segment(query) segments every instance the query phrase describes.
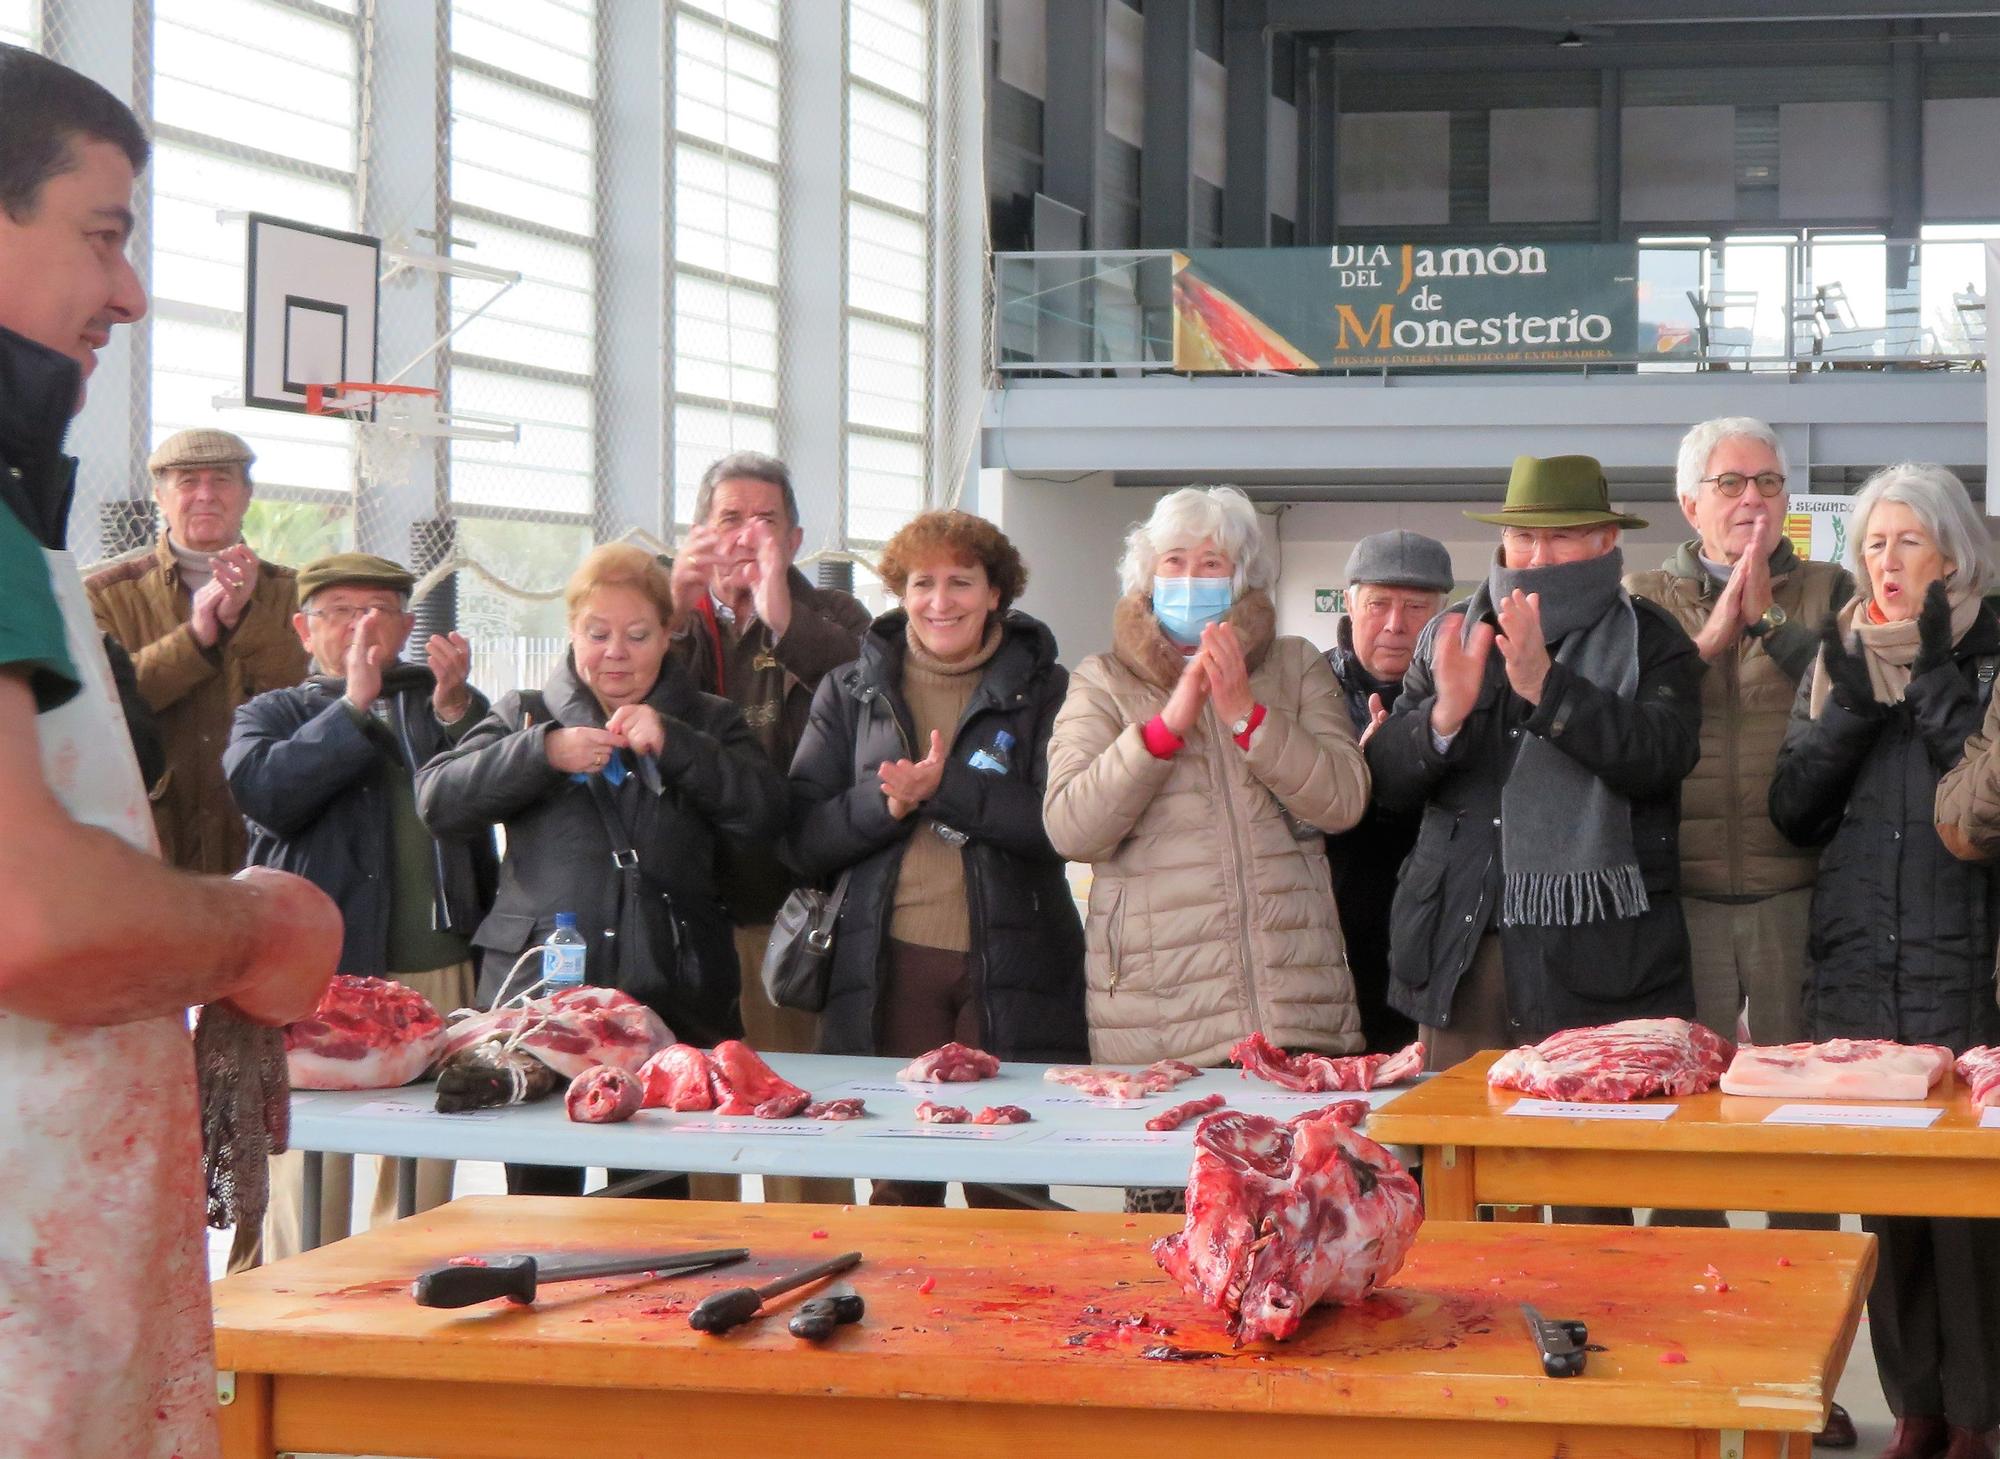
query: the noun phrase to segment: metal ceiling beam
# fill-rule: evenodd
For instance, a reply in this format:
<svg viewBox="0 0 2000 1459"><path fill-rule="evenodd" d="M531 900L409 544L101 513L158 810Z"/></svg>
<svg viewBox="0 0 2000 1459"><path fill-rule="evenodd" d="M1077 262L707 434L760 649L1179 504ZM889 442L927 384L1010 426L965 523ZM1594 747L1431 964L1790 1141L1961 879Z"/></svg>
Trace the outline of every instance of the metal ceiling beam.
<svg viewBox="0 0 2000 1459"><path fill-rule="evenodd" d="M1226 73L1225 115L1226 175L1224 191L1223 242L1230 247L1263 247L1270 243L1269 156L1269 121L1272 86L1272 48L1264 20L1262 0L1239 0L1226 11L1224 58Z"/></svg>
<svg viewBox="0 0 2000 1459"><path fill-rule="evenodd" d="M1906 0L1784 0L1780 3L1754 4L1746 0L1601 0L1591 4L1570 0L1427 0L1420 5L1404 0L1269 0L1268 22L1274 31L1337 32L1455 29L1486 26L1566 29L1707 22L1752 24L1854 20L1922 20L1944 22L1963 17L2000 16L2000 7L1987 0L1937 0L1919 6Z"/></svg>

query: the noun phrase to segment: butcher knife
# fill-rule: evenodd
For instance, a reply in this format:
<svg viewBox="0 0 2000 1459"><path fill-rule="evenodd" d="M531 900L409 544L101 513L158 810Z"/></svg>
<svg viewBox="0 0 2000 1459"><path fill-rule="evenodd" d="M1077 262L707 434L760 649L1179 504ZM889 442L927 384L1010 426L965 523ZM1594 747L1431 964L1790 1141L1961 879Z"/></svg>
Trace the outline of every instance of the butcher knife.
<svg viewBox="0 0 2000 1459"><path fill-rule="evenodd" d="M784 1275L757 1287L739 1287L715 1293L702 1301L689 1315L689 1325L695 1330L712 1334L723 1333L757 1315L765 1302L792 1290L851 1269L863 1259L860 1252L854 1251Z"/></svg>
<svg viewBox="0 0 2000 1459"><path fill-rule="evenodd" d="M533 1303L540 1284L647 1272L681 1276L739 1262L749 1255L745 1247L586 1261L547 1260L523 1253L493 1257L480 1264L445 1264L423 1272L412 1285L412 1294L417 1304L437 1308L461 1308L500 1297L521 1304Z"/></svg>
<svg viewBox="0 0 2000 1459"><path fill-rule="evenodd" d="M1545 1373L1552 1378L1575 1376L1583 1373L1587 1359L1587 1327L1582 1321L1546 1318L1531 1304L1522 1304L1522 1310L1538 1348Z"/></svg>

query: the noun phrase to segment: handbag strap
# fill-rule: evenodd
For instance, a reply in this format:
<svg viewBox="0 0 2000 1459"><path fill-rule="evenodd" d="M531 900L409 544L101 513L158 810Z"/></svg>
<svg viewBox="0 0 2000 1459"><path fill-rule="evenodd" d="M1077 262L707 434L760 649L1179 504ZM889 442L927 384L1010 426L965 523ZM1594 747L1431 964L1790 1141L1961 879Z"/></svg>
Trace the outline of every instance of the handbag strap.
<svg viewBox="0 0 2000 1459"><path fill-rule="evenodd" d="M609 785L601 774L591 773L585 779L594 804L605 826L612 849L612 864L622 872L636 871L638 864L638 854L633 844L634 839L619 811Z"/></svg>

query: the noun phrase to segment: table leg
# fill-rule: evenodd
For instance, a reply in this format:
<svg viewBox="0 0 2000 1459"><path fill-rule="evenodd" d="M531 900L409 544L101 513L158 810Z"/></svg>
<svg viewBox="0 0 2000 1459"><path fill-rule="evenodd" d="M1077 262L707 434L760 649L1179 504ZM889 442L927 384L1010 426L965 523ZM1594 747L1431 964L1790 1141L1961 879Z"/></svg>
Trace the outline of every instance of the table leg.
<svg viewBox="0 0 2000 1459"><path fill-rule="evenodd" d="M314 1249L322 1243L321 1203L323 1198L324 1158L321 1151L304 1151L302 1165L302 1199L300 1221L300 1250L305 1251Z"/></svg>
<svg viewBox="0 0 2000 1459"><path fill-rule="evenodd" d="M1423 1179L1426 1215L1429 1220L1476 1220L1474 1173L1475 1147L1444 1146L1425 1147L1423 1162Z"/></svg>
<svg viewBox="0 0 2000 1459"><path fill-rule="evenodd" d="M217 1374L220 1447L221 1459L273 1459L275 1452L272 1406L272 1378L265 1374L225 1372Z"/></svg>
<svg viewBox="0 0 2000 1459"><path fill-rule="evenodd" d="M418 1162L414 1157L399 1157L396 1162L396 1212L398 1219L406 1219L416 1211Z"/></svg>

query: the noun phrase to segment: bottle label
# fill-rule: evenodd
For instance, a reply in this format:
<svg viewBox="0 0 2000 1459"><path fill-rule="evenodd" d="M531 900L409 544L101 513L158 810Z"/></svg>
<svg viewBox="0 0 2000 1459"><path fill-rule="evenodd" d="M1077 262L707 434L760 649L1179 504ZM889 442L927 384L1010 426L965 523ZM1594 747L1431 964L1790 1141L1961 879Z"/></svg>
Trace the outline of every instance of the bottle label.
<svg viewBox="0 0 2000 1459"><path fill-rule="evenodd" d="M542 976L545 983L573 986L579 986L584 982L586 949L583 945L545 945L542 954Z"/></svg>
<svg viewBox="0 0 2000 1459"><path fill-rule="evenodd" d="M985 773L996 774L1006 774L1006 768L988 749L979 749L969 757L968 764L971 769Z"/></svg>

